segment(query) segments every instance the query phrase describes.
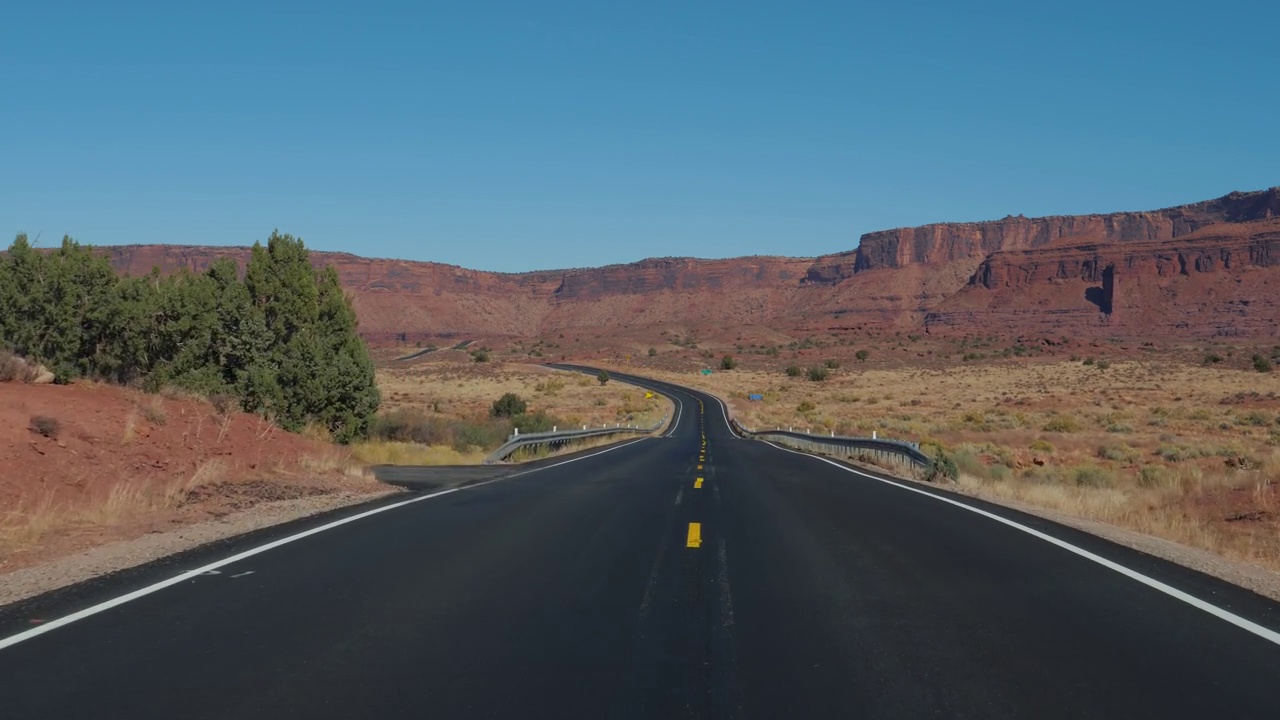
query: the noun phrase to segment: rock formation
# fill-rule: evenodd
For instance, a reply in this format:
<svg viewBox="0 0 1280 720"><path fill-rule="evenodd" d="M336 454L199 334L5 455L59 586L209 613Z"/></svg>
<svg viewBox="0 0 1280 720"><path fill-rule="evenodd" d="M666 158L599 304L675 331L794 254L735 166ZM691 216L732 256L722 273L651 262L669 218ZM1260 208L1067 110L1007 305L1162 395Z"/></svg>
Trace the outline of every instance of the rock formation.
<svg viewBox="0 0 1280 720"><path fill-rule="evenodd" d="M356 308L365 337L382 344L444 337L527 336L591 327L602 333L648 327L763 325L784 330L860 326L926 327L930 332L1167 333L1188 336L1233 335L1276 336L1280 309L1266 289L1280 287L1280 187L1156 211L1038 218L1012 217L990 222L937 224L865 234L855 251L815 258L746 257L723 260L664 258L596 268L510 274L476 271L438 263L364 258L342 253L313 252L313 263L334 265ZM104 247L116 268L137 276L152 269L202 271L220 256L247 261L248 248L161 246Z"/></svg>

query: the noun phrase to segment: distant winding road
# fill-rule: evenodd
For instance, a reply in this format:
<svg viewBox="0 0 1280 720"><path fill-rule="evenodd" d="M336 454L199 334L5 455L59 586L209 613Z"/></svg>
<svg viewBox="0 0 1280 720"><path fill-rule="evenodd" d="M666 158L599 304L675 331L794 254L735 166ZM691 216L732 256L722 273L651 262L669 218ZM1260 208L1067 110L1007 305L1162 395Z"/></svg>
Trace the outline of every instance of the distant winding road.
<svg viewBox="0 0 1280 720"><path fill-rule="evenodd" d="M508 479L408 496L317 521L287 526L8 608L0 620L0 717L6 718L917 718L1280 718L1280 606L1245 590L1047 521L930 488L892 481L732 435L718 401L694 391L614 374L670 395L681 409L670 435L578 454Z"/></svg>

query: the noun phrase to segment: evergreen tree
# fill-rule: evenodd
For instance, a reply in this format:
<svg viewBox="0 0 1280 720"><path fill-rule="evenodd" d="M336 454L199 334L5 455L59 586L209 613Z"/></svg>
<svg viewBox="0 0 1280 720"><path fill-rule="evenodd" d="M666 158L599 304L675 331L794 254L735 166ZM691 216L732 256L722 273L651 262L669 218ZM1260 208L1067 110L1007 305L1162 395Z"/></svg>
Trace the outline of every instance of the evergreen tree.
<svg viewBox="0 0 1280 720"><path fill-rule="evenodd" d="M142 386L153 391L172 384L205 394L234 394L245 410L264 414L291 431L315 422L324 426L337 441L345 442L365 433L379 402L371 357L357 333L356 316L334 270L314 271L302 240L273 232L266 245L256 244L243 281L233 260L220 259L201 275L183 271L164 277L156 270L140 278L119 278L105 258L67 238L54 252L42 253L32 248L24 235L19 235L6 255L0 257L0 345L49 365L61 379L82 375Z"/></svg>

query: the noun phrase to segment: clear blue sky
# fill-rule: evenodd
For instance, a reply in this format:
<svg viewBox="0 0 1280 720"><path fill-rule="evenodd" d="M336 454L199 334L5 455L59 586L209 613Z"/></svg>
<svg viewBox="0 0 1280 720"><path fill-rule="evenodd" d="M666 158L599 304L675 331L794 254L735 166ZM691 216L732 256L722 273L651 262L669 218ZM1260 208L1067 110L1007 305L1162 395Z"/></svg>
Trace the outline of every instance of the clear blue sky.
<svg viewBox="0 0 1280 720"><path fill-rule="evenodd" d="M296 3L25 3L1 13L0 231L42 233L42 244L69 234L86 243L248 244L276 228L302 236L312 248L510 271L624 262L651 256L811 255L853 249L861 232L936 221L1154 208L1280 184L1279 3L1255 1L1191 7L1167 2L695 2L335 2Z"/></svg>

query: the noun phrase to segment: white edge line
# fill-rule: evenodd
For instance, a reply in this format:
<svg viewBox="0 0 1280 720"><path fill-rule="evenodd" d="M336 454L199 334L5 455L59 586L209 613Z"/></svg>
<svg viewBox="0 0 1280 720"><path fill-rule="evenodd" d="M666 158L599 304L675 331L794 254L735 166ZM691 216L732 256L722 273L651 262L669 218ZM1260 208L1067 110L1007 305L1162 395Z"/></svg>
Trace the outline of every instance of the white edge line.
<svg viewBox="0 0 1280 720"><path fill-rule="evenodd" d="M673 394L662 393L676 402L677 408L677 414L671 426L665 435L665 437L670 438L674 436L674 433L678 426L682 413L682 408L683 404L681 400ZM660 392L655 388L651 388L654 390Z"/></svg>
<svg viewBox="0 0 1280 720"><path fill-rule="evenodd" d="M809 457L829 464L858 476L874 480L967 510L1021 531L1052 544L1139 582L1273 643L1280 646L1280 633L1253 622L1171 586L1065 541L996 514L949 498L907 485L868 474L826 458L786 448L766 441L768 445L784 451Z"/></svg>
<svg viewBox="0 0 1280 720"><path fill-rule="evenodd" d="M641 438L629 442L612 446L600 452L529 470L465 486L451 488L373 509L261 545L117 597L0 640L0 650L17 644L80 620L105 611L214 570L310 536L384 512L415 503L556 467L603 454L640 442L649 438Z"/></svg>

